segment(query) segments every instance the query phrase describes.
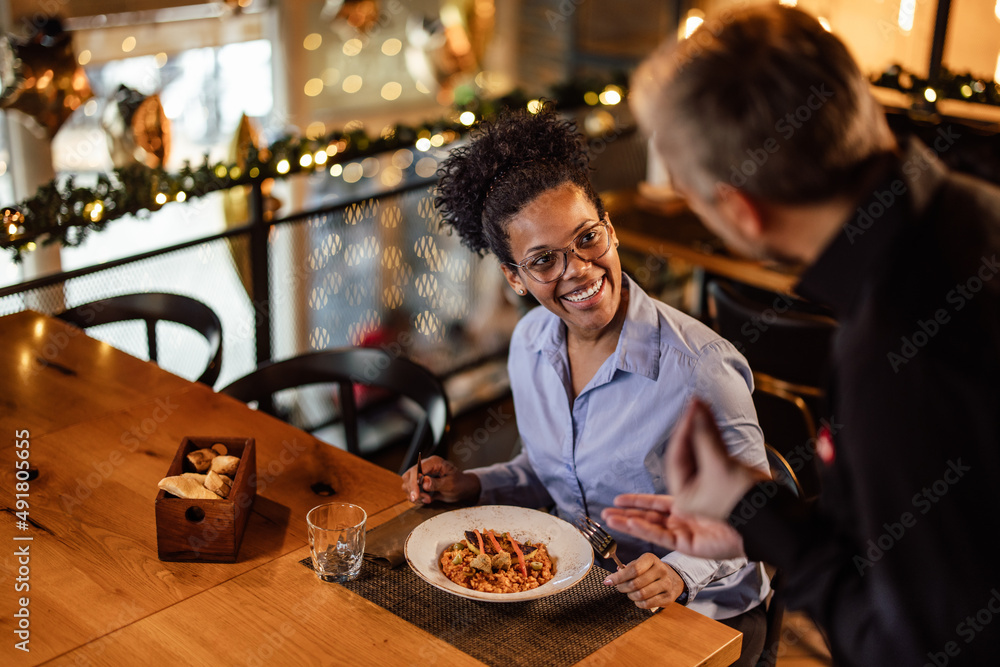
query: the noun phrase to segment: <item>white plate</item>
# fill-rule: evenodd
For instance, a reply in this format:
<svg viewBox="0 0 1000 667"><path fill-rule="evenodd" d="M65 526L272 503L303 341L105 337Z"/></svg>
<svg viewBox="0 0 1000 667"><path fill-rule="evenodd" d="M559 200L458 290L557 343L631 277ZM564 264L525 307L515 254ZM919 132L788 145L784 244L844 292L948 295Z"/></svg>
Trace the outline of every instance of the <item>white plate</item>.
<svg viewBox="0 0 1000 667"><path fill-rule="evenodd" d="M434 516L413 529L405 541L404 550L407 561L416 574L435 587L462 597L491 602L512 602L536 599L558 593L574 586L588 573L594 561L594 553L589 543L575 527L560 518L540 511L510 506L491 505L459 509ZM460 586L444 576L439 564L440 556L447 547L463 539L465 530L492 529L497 532L506 532L519 542L529 541L545 543L554 565L555 577L534 590L501 594L477 591Z"/></svg>

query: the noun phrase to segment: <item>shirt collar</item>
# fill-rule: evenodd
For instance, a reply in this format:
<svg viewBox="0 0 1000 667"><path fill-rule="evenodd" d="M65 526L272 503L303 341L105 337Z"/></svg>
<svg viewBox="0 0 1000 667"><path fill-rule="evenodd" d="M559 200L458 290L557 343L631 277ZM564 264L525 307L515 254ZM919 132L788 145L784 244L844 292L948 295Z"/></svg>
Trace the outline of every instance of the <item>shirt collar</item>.
<svg viewBox="0 0 1000 667"><path fill-rule="evenodd" d="M859 294L871 273L880 267L891 246L902 232L908 220L923 211L944 178L946 171L933 152L916 139L901 140L901 153L893 162L888 172L864 198L833 240L810 267L805 269L795 291L808 299L831 306L838 316L847 316L853 309Z"/></svg>
<svg viewBox="0 0 1000 667"><path fill-rule="evenodd" d="M615 362L613 367L607 367L609 375L603 381L609 380L615 370L641 374L653 380L657 379L659 371L660 340L659 317L654 301L623 271L622 276L623 288L629 290L629 301L626 316L613 357ZM539 335L528 342L528 348L535 352L540 352L551 358L564 355L566 348L566 328L558 315L546 319Z"/></svg>

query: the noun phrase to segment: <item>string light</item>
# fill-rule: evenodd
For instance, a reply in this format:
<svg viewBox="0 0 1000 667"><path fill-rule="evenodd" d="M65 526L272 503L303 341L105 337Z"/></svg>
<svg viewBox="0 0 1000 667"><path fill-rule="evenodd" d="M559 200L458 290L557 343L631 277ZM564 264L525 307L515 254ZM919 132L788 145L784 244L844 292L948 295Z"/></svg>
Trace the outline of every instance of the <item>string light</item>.
<svg viewBox="0 0 1000 667"><path fill-rule="evenodd" d="M622 89L614 85L607 85L598 97L600 103L606 106L614 106L621 102L623 95Z"/></svg>
<svg viewBox="0 0 1000 667"><path fill-rule="evenodd" d="M930 103L934 103L937 99L937 93L933 88L927 87L924 91L924 97L926 101Z"/></svg>
<svg viewBox="0 0 1000 667"><path fill-rule="evenodd" d="M102 201L94 201L90 206L85 208L85 212L89 215L90 219L94 222L100 221L104 209ZM86 208L90 208L89 213Z"/></svg>
<svg viewBox="0 0 1000 667"><path fill-rule="evenodd" d="M137 163L117 169L115 175L98 175L98 184L90 188L75 187L69 191L55 181L45 190L19 203L16 210L24 211L24 225L13 225L5 218L0 227L0 247L11 250L17 262L41 229L55 241L67 246L77 245L84 234L74 234L72 229L101 231L109 221L144 211L154 211L172 201L185 202L244 183L247 176L257 182L320 166L327 168L332 177L344 176L345 167L331 163L334 155L351 166L348 181L356 182L364 178L380 178L385 183L393 183L402 178L404 169L414 169L418 175L433 176L438 164L436 157L421 154L445 146L466 134L469 128L482 118L477 110L491 107L471 98L452 116L414 127L395 123L376 136L369 136L358 123L348 123L338 130L325 133L323 124L313 125L305 135L291 133L261 147L250 146L243 166L206 161L199 167L186 166L180 173L170 173ZM566 90L554 89L551 98L558 108L571 108L586 94L589 101L601 104L598 91L571 85ZM617 85L603 88L605 103L618 103L626 97ZM392 156L390 164L367 158L382 153ZM353 74L345 83L361 87L361 77ZM540 98L530 104L536 114L544 107Z"/></svg>

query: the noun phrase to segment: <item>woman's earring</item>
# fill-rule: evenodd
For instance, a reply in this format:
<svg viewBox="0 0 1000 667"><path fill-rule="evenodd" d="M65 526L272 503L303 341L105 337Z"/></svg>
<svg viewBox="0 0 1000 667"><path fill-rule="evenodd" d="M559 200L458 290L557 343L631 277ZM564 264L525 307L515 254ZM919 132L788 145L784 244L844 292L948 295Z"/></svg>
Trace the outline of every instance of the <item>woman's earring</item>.
<svg viewBox="0 0 1000 667"><path fill-rule="evenodd" d="M525 293L526 292L522 289L517 290L517 292L518 294L523 296Z"/></svg>

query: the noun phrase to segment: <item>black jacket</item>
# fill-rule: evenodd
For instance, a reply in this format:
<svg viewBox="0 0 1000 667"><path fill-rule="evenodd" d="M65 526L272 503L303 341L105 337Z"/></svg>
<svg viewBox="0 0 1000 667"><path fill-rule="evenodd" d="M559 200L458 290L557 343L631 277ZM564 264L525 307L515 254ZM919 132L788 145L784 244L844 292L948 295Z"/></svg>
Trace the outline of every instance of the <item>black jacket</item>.
<svg viewBox="0 0 1000 667"><path fill-rule="evenodd" d="M798 292L834 308L841 326L833 344L828 420L834 432L834 460L825 468L821 501L807 508L780 493L740 526L749 558L774 563L786 572L788 607L804 609L828 633L836 665L993 665L1000 655L1000 320L1000 188L946 170L930 149L914 140L905 144L889 175L860 205L838 236L803 276ZM947 128L934 148L947 151L954 128Z"/></svg>

